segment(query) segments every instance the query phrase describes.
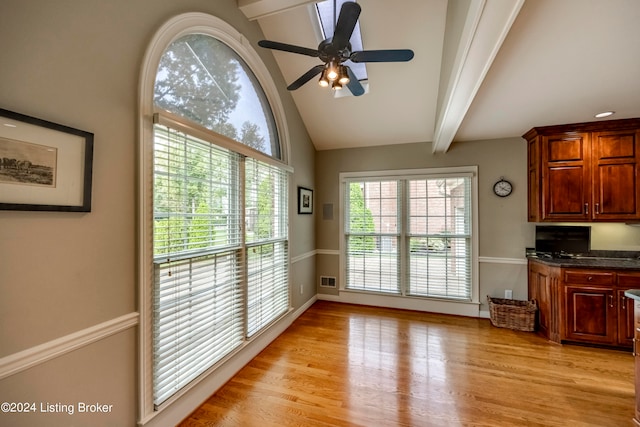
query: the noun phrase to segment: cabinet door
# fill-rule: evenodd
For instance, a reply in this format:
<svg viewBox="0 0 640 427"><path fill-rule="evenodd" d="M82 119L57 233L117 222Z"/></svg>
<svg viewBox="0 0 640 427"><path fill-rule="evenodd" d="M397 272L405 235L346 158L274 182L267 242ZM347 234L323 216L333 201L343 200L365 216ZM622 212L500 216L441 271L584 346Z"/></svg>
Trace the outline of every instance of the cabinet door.
<svg viewBox="0 0 640 427"><path fill-rule="evenodd" d="M622 346L628 347L632 347L635 329L634 308L634 300L625 296L624 294L625 290L621 289L617 289L617 310L618 332L617 343Z"/></svg>
<svg viewBox="0 0 640 427"><path fill-rule="evenodd" d="M590 138L588 133L567 133L554 136L542 136L542 169L543 201L542 212L543 220L580 220L584 221L590 219L590 201L591 197L590 174Z"/></svg>
<svg viewBox="0 0 640 427"><path fill-rule="evenodd" d="M640 289L640 273L634 272L621 272L617 274L618 310L618 343L625 346L632 346L634 335L636 328L640 327L635 321L640 321L640 311L636 319L634 321L634 301L630 298L625 297L624 292L630 289Z"/></svg>
<svg viewBox="0 0 640 427"><path fill-rule="evenodd" d="M549 339L551 327L551 294L549 272L547 268L538 264L533 264L529 262L529 276L528 280L529 292L529 300L537 300L538 308L536 323L536 327L539 333Z"/></svg>
<svg viewBox="0 0 640 427"><path fill-rule="evenodd" d="M540 196L541 198L540 187L540 174L539 169L540 159L538 149L539 151L539 138L534 138L534 139L527 141L528 145L528 222L535 222L540 221L541 212L540 211L541 205Z"/></svg>
<svg viewBox="0 0 640 427"><path fill-rule="evenodd" d="M633 130L619 131L595 132L592 135L593 191L593 219L598 220L640 220L640 185L638 180L640 165L640 131Z"/></svg>
<svg viewBox="0 0 640 427"><path fill-rule="evenodd" d="M565 306L565 340L614 345L616 343L617 333L616 315L614 293L612 287L596 287L580 285L569 285L564 286Z"/></svg>
<svg viewBox="0 0 640 427"><path fill-rule="evenodd" d="M636 399L634 425L640 425L640 355L639 351L640 341L640 301L634 301L635 333L633 348L635 379L635 397Z"/></svg>

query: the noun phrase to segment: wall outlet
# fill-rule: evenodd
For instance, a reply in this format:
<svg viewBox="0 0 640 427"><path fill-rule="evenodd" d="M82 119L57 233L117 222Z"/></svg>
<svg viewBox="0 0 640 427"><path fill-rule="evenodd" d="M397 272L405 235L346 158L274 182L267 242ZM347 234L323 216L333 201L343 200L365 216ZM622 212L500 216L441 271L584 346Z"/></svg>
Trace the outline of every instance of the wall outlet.
<svg viewBox="0 0 640 427"><path fill-rule="evenodd" d="M301 296L304 292L304 285L302 284L299 285L300 292Z"/></svg>
<svg viewBox="0 0 640 427"><path fill-rule="evenodd" d="M506 290L505 291L505 299L513 299L513 291L508 289Z"/></svg>

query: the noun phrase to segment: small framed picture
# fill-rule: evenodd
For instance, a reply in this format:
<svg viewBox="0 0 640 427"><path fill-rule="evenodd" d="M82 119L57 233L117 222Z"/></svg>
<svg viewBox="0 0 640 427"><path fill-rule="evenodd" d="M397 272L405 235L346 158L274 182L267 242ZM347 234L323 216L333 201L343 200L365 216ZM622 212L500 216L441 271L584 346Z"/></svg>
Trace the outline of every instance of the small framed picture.
<svg viewBox="0 0 640 427"><path fill-rule="evenodd" d="M91 212L91 202L93 146L93 134L88 132L6 110L0 108L0 210Z"/></svg>
<svg viewBox="0 0 640 427"><path fill-rule="evenodd" d="M313 214L313 190L306 188L302 187L298 187L298 214Z"/></svg>

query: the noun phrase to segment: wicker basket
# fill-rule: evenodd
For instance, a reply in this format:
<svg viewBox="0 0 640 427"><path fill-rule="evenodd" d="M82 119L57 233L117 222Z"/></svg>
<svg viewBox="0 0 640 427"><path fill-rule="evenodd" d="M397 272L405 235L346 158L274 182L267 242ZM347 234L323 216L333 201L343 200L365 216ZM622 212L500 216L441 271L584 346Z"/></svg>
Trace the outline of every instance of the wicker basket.
<svg viewBox="0 0 640 427"><path fill-rule="evenodd" d="M537 305L535 300L529 301L523 301L495 298L487 296L490 312L490 319L493 326L522 331L535 331L535 317L537 309Z"/></svg>

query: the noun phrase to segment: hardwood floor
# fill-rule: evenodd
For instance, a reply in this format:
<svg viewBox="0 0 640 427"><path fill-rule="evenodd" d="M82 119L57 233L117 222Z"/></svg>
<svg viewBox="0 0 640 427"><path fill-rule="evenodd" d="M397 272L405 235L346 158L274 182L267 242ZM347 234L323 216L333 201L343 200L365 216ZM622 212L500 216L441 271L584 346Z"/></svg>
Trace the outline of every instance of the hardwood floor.
<svg viewBox="0 0 640 427"><path fill-rule="evenodd" d="M438 315L318 301L285 332L179 426L184 427L219 426L519 426L631 426L634 412L633 357L628 352L549 343L535 334L491 327L489 320Z"/></svg>

